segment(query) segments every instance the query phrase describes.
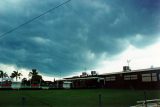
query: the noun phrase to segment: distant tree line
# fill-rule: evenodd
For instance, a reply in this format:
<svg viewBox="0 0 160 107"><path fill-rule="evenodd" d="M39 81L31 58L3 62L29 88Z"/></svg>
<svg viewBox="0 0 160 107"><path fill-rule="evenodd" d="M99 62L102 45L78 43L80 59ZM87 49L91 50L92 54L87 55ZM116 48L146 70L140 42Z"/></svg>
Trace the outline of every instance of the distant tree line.
<svg viewBox="0 0 160 107"><path fill-rule="evenodd" d="M31 78L27 80L27 78L23 78L22 80L22 84L25 85L35 84L40 83L43 81L41 74L40 76L36 69L32 69L31 73L30 71L28 75L29 77ZM14 79L15 77L16 81L21 78L22 75L23 77L22 73L21 73L17 70L18 71L13 71L9 77L8 74L5 72L1 70L0 71L0 78L2 79L1 83L2 83L4 78L10 78Z"/></svg>

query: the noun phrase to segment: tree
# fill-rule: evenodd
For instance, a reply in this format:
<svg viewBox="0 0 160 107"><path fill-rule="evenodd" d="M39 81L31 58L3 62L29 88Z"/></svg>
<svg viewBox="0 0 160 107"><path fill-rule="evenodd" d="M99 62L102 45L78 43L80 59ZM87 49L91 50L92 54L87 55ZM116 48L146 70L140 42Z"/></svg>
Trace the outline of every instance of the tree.
<svg viewBox="0 0 160 107"><path fill-rule="evenodd" d="M38 75L38 71L37 73L36 69L32 69L32 72L29 72L29 76L32 77L33 76L37 76Z"/></svg>
<svg viewBox="0 0 160 107"><path fill-rule="evenodd" d="M22 74L17 71L13 71L13 72L10 77L12 78L16 78L16 82L19 77L19 80L22 75Z"/></svg>
<svg viewBox="0 0 160 107"><path fill-rule="evenodd" d="M3 80L3 76L4 72L1 70L0 69L0 73L1 83L1 87L2 85Z"/></svg>
<svg viewBox="0 0 160 107"><path fill-rule="evenodd" d="M34 82L39 82L39 83L43 80L41 75L39 75L36 69L32 69L32 72L29 73L30 78L31 76L31 81Z"/></svg>
<svg viewBox="0 0 160 107"><path fill-rule="evenodd" d="M7 73L2 71L1 69L0 71L0 75L1 81L1 87L3 83L2 82L3 82L3 78L6 77L8 77L8 74Z"/></svg>
<svg viewBox="0 0 160 107"><path fill-rule="evenodd" d="M3 75L3 77L8 77L9 78L8 74L5 72Z"/></svg>
<svg viewBox="0 0 160 107"><path fill-rule="evenodd" d="M0 78L4 78L3 77L4 72L1 70L0 71Z"/></svg>
<svg viewBox="0 0 160 107"><path fill-rule="evenodd" d="M1 69L0 71L0 78L4 79L2 78L7 77L8 77L8 74L7 73L2 71Z"/></svg>
<svg viewBox="0 0 160 107"><path fill-rule="evenodd" d="M22 85L25 86L26 86L28 82L27 79L28 78L23 78L22 81Z"/></svg>

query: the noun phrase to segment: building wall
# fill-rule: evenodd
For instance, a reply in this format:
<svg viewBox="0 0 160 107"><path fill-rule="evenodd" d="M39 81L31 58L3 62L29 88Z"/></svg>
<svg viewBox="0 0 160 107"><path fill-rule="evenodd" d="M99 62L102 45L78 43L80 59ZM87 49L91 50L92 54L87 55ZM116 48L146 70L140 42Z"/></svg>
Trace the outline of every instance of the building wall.
<svg viewBox="0 0 160 107"><path fill-rule="evenodd" d="M83 77L69 78L68 80L70 79L72 83L72 88L106 88L123 89L160 89L160 69L147 69L145 70L140 70L124 72L114 74L98 75L96 77L94 76L88 76L81 78ZM91 78L91 77L95 77L96 78ZM101 77L101 81L100 79Z"/></svg>
<svg viewBox="0 0 160 107"><path fill-rule="evenodd" d="M74 80L72 81L73 85L73 88L96 88L100 86L98 86L99 84L97 80L98 79L81 79L83 80L79 79L78 80Z"/></svg>
<svg viewBox="0 0 160 107"><path fill-rule="evenodd" d="M153 70L149 71L134 72L122 73L118 74L106 75L101 76L105 78L105 88L117 88L134 89L160 89L160 70Z"/></svg>

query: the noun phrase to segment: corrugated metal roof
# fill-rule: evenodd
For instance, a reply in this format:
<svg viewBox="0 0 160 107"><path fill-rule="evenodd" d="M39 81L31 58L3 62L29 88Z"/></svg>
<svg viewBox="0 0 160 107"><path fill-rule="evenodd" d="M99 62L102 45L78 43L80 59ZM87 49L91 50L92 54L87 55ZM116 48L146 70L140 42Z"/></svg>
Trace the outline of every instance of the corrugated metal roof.
<svg viewBox="0 0 160 107"><path fill-rule="evenodd" d="M125 71L115 72L109 73L99 74L102 75L109 75L120 74L131 73L138 72L151 71L156 70L160 70L160 67L155 67L157 68L152 68L142 69L134 70L123 72Z"/></svg>
<svg viewBox="0 0 160 107"><path fill-rule="evenodd" d="M108 73L100 74L96 76L90 76L92 75L84 77L80 77L76 76L77 77L73 76L75 77L64 78L63 80L77 80L90 79L100 79L102 78L98 76L110 75L121 74L131 73L140 72L148 71L157 70L159 70L160 72L160 67L155 67L157 68L152 68L142 69L134 70L123 72L125 71L116 72Z"/></svg>
<svg viewBox="0 0 160 107"><path fill-rule="evenodd" d="M74 78L70 77L72 78L64 78L67 80L80 80L93 79L102 79L104 78L96 77L80 77Z"/></svg>

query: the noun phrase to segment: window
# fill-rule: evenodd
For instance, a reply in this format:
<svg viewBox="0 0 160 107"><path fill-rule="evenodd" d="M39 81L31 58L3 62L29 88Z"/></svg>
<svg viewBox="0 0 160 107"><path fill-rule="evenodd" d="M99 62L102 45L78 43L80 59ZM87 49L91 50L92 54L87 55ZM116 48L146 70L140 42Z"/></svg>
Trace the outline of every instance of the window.
<svg viewBox="0 0 160 107"><path fill-rule="evenodd" d="M116 77L114 76L108 76L110 77L106 77L106 81L115 81L116 79Z"/></svg>
<svg viewBox="0 0 160 107"><path fill-rule="evenodd" d="M138 78L138 76L136 75L131 75L131 80L137 80Z"/></svg>
<svg viewBox="0 0 160 107"><path fill-rule="evenodd" d="M145 82L151 82L151 74L142 74L142 81Z"/></svg>
<svg viewBox="0 0 160 107"><path fill-rule="evenodd" d="M138 76L136 75L125 75L124 78L124 80L137 80L138 78Z"/></svg>
<svg viewBox="0 0 160 107"><path fill-rule="evenodd" d="M145 82L157 81L157 74L156 73L152 73L150 74L142 74L142 81Z"/></svg>
<svg viewBox="0 0 160 107"><path fill-rule="evenodd" d="M115 78L117 77L114 76L110 77L111 82L112 81L115 81L117 79Z"/></svg>
<svg viewBox="0 0 160 107"><path fill-rule="evenodd" d="M152 81L157 81L157 74L156 73L152 73Z"/></svg>
<svg viewBox="0 0 160 107"><path fill-rule="evenodd" d="M124 80L130 80L130 75L125 75L124 78Z"/></svg>
<svg viewBox="0 0 160 107"><path fill-rule="evenodd" d="M110 81L110 77L106 77L106 81Z"/></svg>

